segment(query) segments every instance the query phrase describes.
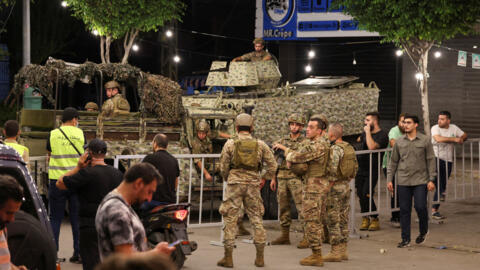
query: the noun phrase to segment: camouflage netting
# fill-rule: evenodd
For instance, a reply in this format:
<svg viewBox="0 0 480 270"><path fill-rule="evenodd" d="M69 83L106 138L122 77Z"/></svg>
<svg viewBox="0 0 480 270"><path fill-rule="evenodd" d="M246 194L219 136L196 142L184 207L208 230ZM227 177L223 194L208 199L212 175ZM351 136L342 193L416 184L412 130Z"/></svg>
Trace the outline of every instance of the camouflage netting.
<svg viewBox="0 0 480 270"><path fill-rule="evenodd" d="M153 116L168 124L179 123L183 112L181 102L181 88L177 83L163 76L142 72L139 68L126 64L113 63L109 64L96 64L88 61L82 64L76 65L68 64L63 61L50 58L44 66L32 64L24 67L15 75L13 90L18 97L23 93L25 84L27 84L38 88L44 97L46 97L50 103L54 104L55 92L55 86L58 80L59 85L66 84L70 87L73 87L77 81L81 81L91 83L93 76L102 76L104 81L108 78L119 82L136 81L138 93L142 101L140 105L140 112Z"/></svg>

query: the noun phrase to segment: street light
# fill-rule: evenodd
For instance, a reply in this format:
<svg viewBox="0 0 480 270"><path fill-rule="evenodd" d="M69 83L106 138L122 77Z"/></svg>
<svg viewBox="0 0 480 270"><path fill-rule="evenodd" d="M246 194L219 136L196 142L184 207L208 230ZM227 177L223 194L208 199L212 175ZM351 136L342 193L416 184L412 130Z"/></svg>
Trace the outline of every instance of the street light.
<svg viewBox="0 0 480 270"><path fill-rule="evenodd" d="M176 63L180 62L180 57L177 55L175 55L173 59L175 63L176 61Z"/></svg>
<svg viewBox="0 0 480 270"><path fill-rule="evenodd" d="M139 50L139 46L137 44L133 44L132 48L133 52L134 50L135 52Z"/></svg>
<svg viewBox="0 0 480 270"><path fill-rule="evenodd" d="M171 30L167 30L165 33L165 35L169 38L173 36L173 32Z"/></svg>
<svg viewBox="0 0 480 270"><path fill-rule="evenodd" d="M434 54L434 57L437 58L441 57L441 52L440 51L436 51Z"/></svg>
<svg viewBox="0 0 480 270"><path fill-rule="evenodd" d="M396 56L400 57L401 56L403 55L403 51L399 49L397 50L396 51Z"/></svg>
<svg viewBox="0 0 480 270"><path fill-rule="evenodd" d="M308 52L308 58L311 59L315 57L315 51L311 50Z"/></svg>
<svg viewBox="0 0 480 270"><path fill-rule="evenodd" d="M312 68L310 64L309 63L306 67L305 65L305 70L308 74L309 73L312 71Z"/></svg>
<svg viewBox="0 0 480 270"><path fill-rule="evenodd" d="M61 4L62 7L66 8L68 4L67 3L66 1L62 1Z"/></svg>

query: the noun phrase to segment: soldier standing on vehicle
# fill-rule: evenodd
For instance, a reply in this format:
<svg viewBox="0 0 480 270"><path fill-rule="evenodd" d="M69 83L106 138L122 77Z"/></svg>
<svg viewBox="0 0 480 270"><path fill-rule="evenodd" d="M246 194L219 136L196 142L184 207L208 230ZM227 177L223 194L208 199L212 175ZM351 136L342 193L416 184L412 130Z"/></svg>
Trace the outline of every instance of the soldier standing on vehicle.
<svg viewBox="0 0 480 270"><path fill-rule="evenodd" d="M94 102L90 102L86 103L85 107L84 107L86 111L98 111L98 109L99 109L97 104Z"/></svg>
<svg viewBox="0 0 480 270"><path fill-rule="evenodd" d="M325 203L327 195L333 183L330 183L327 177L327 167L330 144L324 135L323 137L326 126L320 115L317 114L312 116L308 122L306 136L311 141L303 143L300 149L296 151L287 148L285 152L286 155L287 165L291 167L293 163L306 163L308 167L306 172L303 196L302 201L302 214L305 220L306 236L313 254L299 261L301 265L316 266L323 266L323 262L321 254L321 249L323 230L322 218L325 211Z"/></svg>
<svg viewBox="0 0 480 270"><path fill-rule="evenodd" d="M253 117L247 114L243 113L236 117L236 128L238 135L235 139L231 139L227 141L222 150L220 161L220 169L223 178L227 180L227 185L225 198L220 207L219 211L224 219L224 242L225 256L217 264L218 266L229 267L233 267L233 260L232 255L236 233L236 226L240 209L243 204L250 221L254 228L254 243L256 247L256 258L254 263L258 267L264 267L264 250L266 239L266 233L263 226L262 219L264 212L264 208L261 196L260 191L264 184L266 179L271 179L276 171L277 167L273 154L268 146L262 141L253 138L251 134L253 130ZM266 165L266 175L260 176L264 162Z"/></svg>
<svg viewBox="0 0 480 270"><path fill-rule="evenodd" d="M258 61L263 61L272 60L272 55L268 52L264 50L265 45L265 41L261 38L255 38L253 41L255 51L251 52L235 58L231 61L233 62L240 61L253 61L251 62Z"/></svg>
<svg viewBox="0 0 480 270"><path fill-rule="evenodd" d="M118 82L114 81L110 81L105 84L106 94L108 98L102 105L102 115L106 117L111 117L128 114L130 110L130 106L128 102L119 92L120 86Z"/></svg>
<svg viewBox="0 0 480 270"><path fill-rule="evenodd" d="M22 145L17 142L17 139L20 134L19 123L15 120L9 120L5 122L3 132L5 137L4 142L7 145L15 149L24 160L24 161L28 163L29 159L29 149L26 147Z"/></svg>
<svg viewBox="0 0 480 270"><path fill-rule="evenodd" d="M343 127L340 123L336 123L329 126L328 135L329 141L333 144L330 149L330 155L328 167L330 182L335 182L327 196L326 209L327 212L325 217L329 233L329 242L331 245L331 252L324 256L323 260L327 262L340 262L343 260L348 260L347 249L347 243L349 235L348 226L348 221L350 206L350 188L349 183L356 175L358 168L358 164L354 148L349 143L342 141L343 131Z"/></svg>
<svg viewBox="0 0 480 270"><path fill-rule="evenodd" d="M290 203L292 198L299 213L299 218L303 227L303 218L301 213L302 205L302 179L294 173L287 167L286 160L283 160L278 171L277 176L272 179L270 186L271 190L275 191L278 184L278 192L277 199L279 204L280 214L280 222L282 233L280 237L271 242L272 245L290 245L289 233L291 222L291 210ZM279 140L274 143L272 148L275 150L280 149L284 151L288 148L296 151L305 138L301 133L305 124L305 119L301 114L294 113L287 118L289 126L290 134ZM309 246L304 233L303 240L298 244L297 248L308 248Z"/></svg>

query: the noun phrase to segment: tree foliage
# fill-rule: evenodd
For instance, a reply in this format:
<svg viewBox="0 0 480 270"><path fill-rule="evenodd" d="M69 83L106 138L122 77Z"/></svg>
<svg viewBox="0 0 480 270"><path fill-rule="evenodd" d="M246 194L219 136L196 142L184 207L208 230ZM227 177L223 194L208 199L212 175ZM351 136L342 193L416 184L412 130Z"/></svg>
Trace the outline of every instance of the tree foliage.
<svg viewBox="0 0 480 270"><path fill-rule="evenodd" d="M114 39L124 38L124 47L127 57L133 43L139 32L155 31L166 22L174 20L180 20L184 10L185 4L179 0L82 0L66 0L68 5L73 11L74 16L83 20L89 30L98 32L105 44L105 56L109 51L110 42Z"/></svg>
<svg viewBox="0 0 480 270"><path fill-rule="evenodd" d="M419 72L423 75L423 80L419 80L419 88L422 99L422 107L425 133L429 134L430 128L428 101L428 53L433 45L460 35L467 35L474 32L474 25L479 23L480 15L480 6L478 0L335 0L333 8L343 7L345 12L358 21L361 29L373 32L377 32L384 37L384 41L393 42L402 47L406 52Z"/></svg>

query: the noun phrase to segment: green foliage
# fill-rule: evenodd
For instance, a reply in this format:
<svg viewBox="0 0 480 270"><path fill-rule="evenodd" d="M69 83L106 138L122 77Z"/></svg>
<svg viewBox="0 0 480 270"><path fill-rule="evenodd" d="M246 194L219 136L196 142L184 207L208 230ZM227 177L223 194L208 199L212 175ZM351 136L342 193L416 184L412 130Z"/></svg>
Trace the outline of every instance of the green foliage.
<svg viewBox="0 0 480 270"><path fill-rule="evenodd" d="M464 35L471 34L474 25L480 17L480 6L478 0L337 0L334 4L338 7L339 5L344 6L346 13L358 20L361 28L373 32L379 32L385 39L385 41L391 41L399 44L403 41L413 40L439 42L452 38L458 35Z"/></svg>
<svg viewBox="0 0 480 270"><path fill-rule="evenodd" d="M185 4L179 0L67 0L68 6L74 11L74 16L83 20L89 30L97 30L101 36L110 36L116 39L121 38L130 31L135 29L144 32L153 30L157 30L159 26L163 26L165 22L173 20L180 20L184 10Z"/></svg>

